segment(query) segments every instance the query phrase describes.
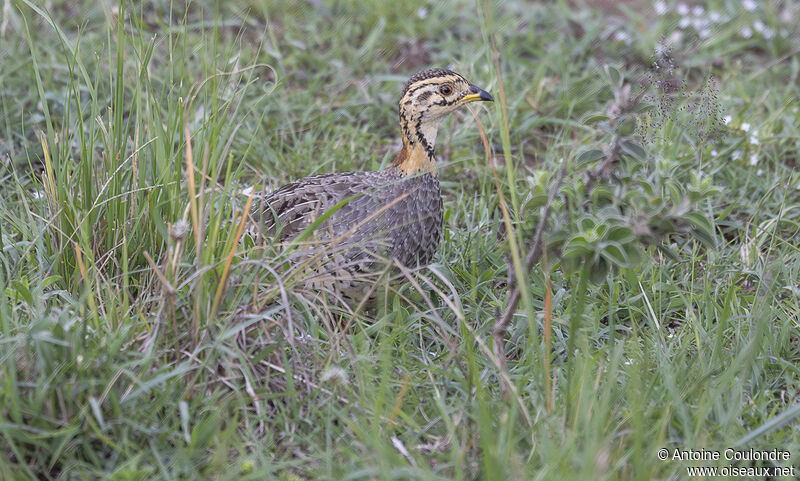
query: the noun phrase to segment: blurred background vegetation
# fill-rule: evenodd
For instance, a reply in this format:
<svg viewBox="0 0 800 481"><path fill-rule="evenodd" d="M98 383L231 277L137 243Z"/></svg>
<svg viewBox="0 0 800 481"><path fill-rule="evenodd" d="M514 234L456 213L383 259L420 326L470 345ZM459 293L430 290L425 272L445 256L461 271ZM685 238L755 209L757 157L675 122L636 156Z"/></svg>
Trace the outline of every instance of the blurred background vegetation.
<svg viewBox="0 0 800 481"><path fill-rule="evenodd" d="M800 176L795 169L800 149L798 5L779 1L640 2L636 1L308 2L82 2L2 0L0 29L0 479L684 479L691 466L723 467L729 462L659 461L656 449L786 449L792 458L781 463L740 461L739 466L796 466L800 452L800 436L793 420L800 412L799 255ZM495 95L496 103L447 118L436 145L445 204L445 234L435 261L377 313L343 314L307 298L274 273L274 263L236 233L249 188L270 189L296 178L317 173L385 168L399 146L396 104L406 78L425 67L449 67ZM277 300L268 310L252 309L254 298L267 292Z"/></svg>

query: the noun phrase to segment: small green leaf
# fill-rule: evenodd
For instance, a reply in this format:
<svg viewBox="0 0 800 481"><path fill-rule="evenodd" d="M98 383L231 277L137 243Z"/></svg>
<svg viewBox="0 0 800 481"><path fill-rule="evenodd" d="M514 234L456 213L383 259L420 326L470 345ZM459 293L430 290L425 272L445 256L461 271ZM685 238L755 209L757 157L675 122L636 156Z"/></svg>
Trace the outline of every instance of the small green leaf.
<svg viewBox="0 0 800 481"><path fill-rule="evenodd" d="M614 200L614 193L607 185L603 184L599 184L592 190L591 194L592 198L592 202L596 205L603 205L604 203L613 202Z"/></svg>
<svg viewBox="0 0 800 481"><path fill-rule="evenodd" d="M665 185L670 195L670 199L673 203L678 204L683 200L685 196L683 191L677 183L671 182L667 182Z"/></svg>
<svg viewBox="0 0 800 481"><path fill-rule="evenodd" d="M187 402L182 399L179 403L179 411L181 420L181 424L185 441L188 446L191 442L190 431L189 429L190 421L189 407Z"/></svg>
<svg viewBox="0 0 800 481"><path fill-rule="evenodd" d="M680 258L677 253L670 248L664 244L660 244L656 246L661 253L671 260L675 262L679 262Z"/></svg>
<svg viewBox="0 0 800 481"><path fill-rule="evenodd" d="M714 227L710 220L699 212L688 212L682 217L691 224L693 228L692 234L695 237L707 246L712 247L716 245L716 240L714 236Z"/></svg>
<svg viewBox="0 0 800 481"><path fill-rule="evenodd" d="M647 156L645 149L638 143L629 139L621 140L620 147L624 153L641 162L643 162L646 160Z"/></svg>
<svg viewBox="0 0 800 481"><path fill-rule="evenodd" d="M101 430L105 430L105 425L102 410L98 401L93 395L89 399L89 403L93 414L99 425Z"/></svg>
<svg viewBox="0 0 800 481"><path fill-rule="evenodd" d="M45 278L42 282L41 287L43 290L45 289L52 284L56 283L61 282L62 278L58 275L52 275L54 276L49 276Z"/></svg>
<svg viewBox="0 0 800 481"><path fill-rule="evenodd" d="M28 283L27 278L23 278L20 280L12 280L11 285L16 292L13 296L14 298L23 300L27 305L32 306L34 305L33 298Z"/></svg>
<svg viewBox="0 0 800 481"><path fill-rule="evenodd" d="M625 251L630 263L630 267L634 267L642 262L643 253L639 243L629 243L624 245Z"/></svg>
<svg viewBox="0 0 800 481"><path fill-rule="evenodd" d="M609 116L604 114L595 113L593 114L589 114L583 117L581 121L584 125L591 125L596 123L605 121L609 120Z"/></svg>
<svg viewBox="0 0 800 481"><path fill-rule="evenodd" d="M693 227L706 231L713 231L713 227L709 219L707 218L699 212L689 212L684 215L684 219L691 223Z"/></svg>
<svg viewBox="0 0 800 481"><path fill-rule="evenodd" d="M594 230L596 225L596 221L591 217L586 216L581 218L577 223L580 230L586 232Z"/></svg>
<svg viewBox="0 0 800 481"><path fill-rule="evenodd" d="M562 257L565 259L578 259L588 255L592 252L588 243L587 243L582 239L573 239L564 246L562 253Z"/></svg>
<svg viewBox="0 0 800 481"><path fill-rule="evenodd" d="M600 253L610 264L622 267L630 267L630 262L626 252L618 243L607 243L603 248Z"/></svg>
<svg viewBox="0 0 800 481"><path fill-rule="evenodd" d="M636 239L630 227L618 225L610 228L608 233L606 237L610 240L624 245L629 242L632 242Z"/></svg>
<svg viewBox="0 0 800 481"><path fill-rule="evenodd" d="M605 68L607 74L613 86L621 86L622 82L621 83L622 77L619 71L615 68L607 65Z"/></svg>
<svg viewBox="0 0 800 481"><path fill-rule="evenodd" d="M592 266L589 278L590 282L597 284L604 281L608 274L609 270L609 266L606 260L601 258L596 261Z"/></svg>
<svg viewBox="0 0 800 481"><path fill-rule="evenodd" d="M618 121L615 127L615 131L618 135L626 137L632 135L635 130L636 126L635 122L632 118L628 117L624 117Z"/></svg>
<svg viewBox="0 0 800 481"><path fill-rule="evenodd" d="M579 154L575 162L578 165L582 165L586 163L596 162L602 159L605 155L602 150L598 149L588 149Z"/></svg>

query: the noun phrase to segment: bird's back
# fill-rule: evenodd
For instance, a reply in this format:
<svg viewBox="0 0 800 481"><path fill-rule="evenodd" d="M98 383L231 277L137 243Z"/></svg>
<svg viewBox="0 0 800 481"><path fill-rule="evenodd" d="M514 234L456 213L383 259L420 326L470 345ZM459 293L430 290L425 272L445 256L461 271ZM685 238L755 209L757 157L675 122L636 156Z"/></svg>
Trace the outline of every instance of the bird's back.
<svg viewBox="0 0 800 481"><path fill-rule="evenodd" d="M263 198L257 211L261 218L260 224L266 236L276 236L282 242L291 241L323 215L336 208L324 222L319 223L311 234L304 238L303 247L299 249L303 259L317 258L316 265L312 263L311 283L306 282L309 288L330 288L347 301L358 303L394 259L411 268L430 263L441 238L443 209L438 177L429 173L413 176L404 176L394 168L381 171L353 172L312 176L287 184Z"/></svg>

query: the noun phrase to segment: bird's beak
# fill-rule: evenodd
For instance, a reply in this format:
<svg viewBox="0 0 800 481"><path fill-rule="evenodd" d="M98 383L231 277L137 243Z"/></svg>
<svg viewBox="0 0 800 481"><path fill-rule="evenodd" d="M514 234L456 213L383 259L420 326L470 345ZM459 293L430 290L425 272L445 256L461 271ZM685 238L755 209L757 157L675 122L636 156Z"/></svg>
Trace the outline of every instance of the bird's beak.
<svg viewBox="0 0 800 481"><path fill-rule="evenodd" d="M467 103L477 101L492 101L494 100L491 94L480 88L474 85L470 86L471 93L463 97L459 103Z"/></svg>

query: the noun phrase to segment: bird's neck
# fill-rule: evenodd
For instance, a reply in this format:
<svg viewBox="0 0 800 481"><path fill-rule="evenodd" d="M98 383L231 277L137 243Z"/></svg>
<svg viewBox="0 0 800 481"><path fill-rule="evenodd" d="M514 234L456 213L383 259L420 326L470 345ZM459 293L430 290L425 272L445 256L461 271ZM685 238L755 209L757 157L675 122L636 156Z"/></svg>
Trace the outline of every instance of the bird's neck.
<svg viewBox="0 0 800 481"><path fill-rule="evenodd" d="M437 173L434 150L438 127L438 122L430 121L423 123L414 119L407 119L401 111L401 126L403 146L391 165L396 168L404 175L417 175L430 172L434 177Z"/></svg>

